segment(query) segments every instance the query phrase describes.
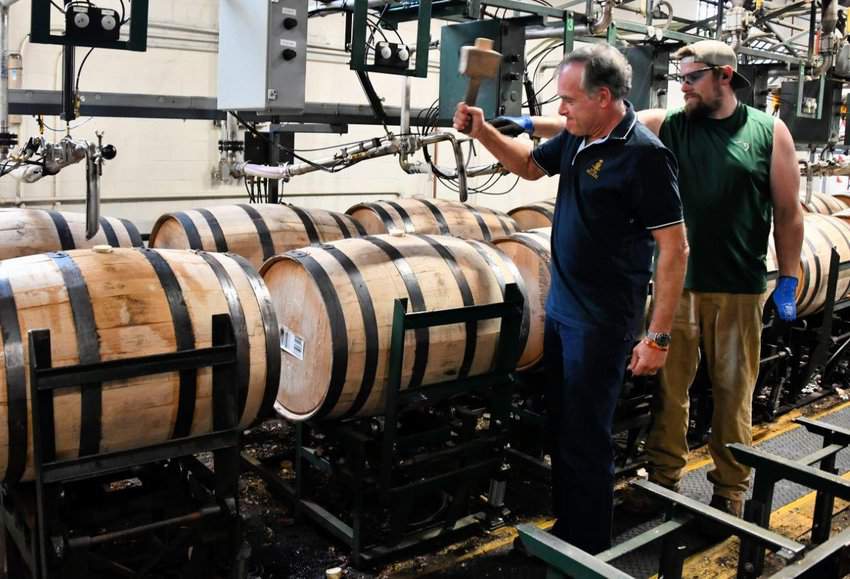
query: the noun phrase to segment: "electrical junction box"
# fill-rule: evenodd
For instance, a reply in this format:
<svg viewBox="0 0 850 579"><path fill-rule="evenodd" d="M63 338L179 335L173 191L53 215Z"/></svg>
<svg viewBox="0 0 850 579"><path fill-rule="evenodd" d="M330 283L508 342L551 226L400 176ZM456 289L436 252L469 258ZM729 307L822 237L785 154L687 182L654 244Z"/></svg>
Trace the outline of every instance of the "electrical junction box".
<svg viewBox="0 0 850 579"><path fill-rule="evenodd" d="M219 17L218 108L222 110L239 110L290 113L304 111L305 94L307 39L307 0L219 0Z"/></svg>
<svg viewBox="0 0 850 579"><path fill-rule="evenodd" d="M669 51L650 45L627 47L624 54L632 69L632 86L627 98L637 111L652 108L666 108L667 89L668 85L667 74L669 66Z"/></svg>
<svg viewBox="0 0 850 579"><path fill-rule="evenodd" d="M837 142L840 131L840 109L842 102L841 97L843 82L824 78L824 85L821 90L821 78L804 82L803 92L802 115L798 115L798 82L782 82L780 94L780 117L787 125L796 144L807 144L824 145L830 142ZM820 109L820 114L818 119L818 109Z"/></svg>
<svg viewBox="0 0 850 579"><path fill-rule="evenodd" d="M119 41L121 23L119 14L116 10L99 8L89 4L75 3L67 5L66 12L66 38L75 41L83 41L90 40L110 42Z"/></svg>

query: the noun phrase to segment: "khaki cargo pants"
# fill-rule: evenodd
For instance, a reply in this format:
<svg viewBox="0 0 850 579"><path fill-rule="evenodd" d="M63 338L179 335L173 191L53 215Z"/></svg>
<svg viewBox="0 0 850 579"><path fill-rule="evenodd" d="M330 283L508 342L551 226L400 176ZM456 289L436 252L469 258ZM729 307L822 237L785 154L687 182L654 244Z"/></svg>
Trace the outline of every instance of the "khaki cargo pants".
<svg viewBox="0 0 850 579"><path fill-rule="evenodd" d="M653 423L646 445L651 480L667 486L678 485L688 458L686 435L688 427L689 398L688 391L695 377L700 359L699 343L702 339L713 395L714 407L709 448L715 466L708 474L717 495L732 499L742 499L748 488L750 469L736 462L724 445L737 442L749 445L752 441L752 397L759 369L762 316L766 295L693 292L685 289L674 317L671 345L666 363L660 374L660 394L654 399Z"/></svg>

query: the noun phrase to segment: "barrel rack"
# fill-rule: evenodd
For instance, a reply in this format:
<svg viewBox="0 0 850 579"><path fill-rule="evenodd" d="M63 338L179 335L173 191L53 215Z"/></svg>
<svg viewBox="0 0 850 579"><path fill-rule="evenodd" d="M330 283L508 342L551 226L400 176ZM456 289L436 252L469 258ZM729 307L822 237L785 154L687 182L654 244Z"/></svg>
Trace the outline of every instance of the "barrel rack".
<svg viewBox="0 0 850 579"><path fill-rule="evenodd" d="M8 577L18 579L139 577L165 565L179 565L186 577L212 577L216 563L228 567L232 579L244 579L248 549L243 541L238 508L239 445L238 413L235 387L235 343L229 315L221 314L212 316L212 347L143 357L52 368L50 330L29 331L30 360L29 365L32 418L34 482L5 482L0 488L0 516L4 529ZM79 387L81 395L105 382L212 366L213 432L135 449L57 460L53 397L56 390ZM199 453L212 453L213 472L194 456ZM141 549L139 541L147 541Z"/></svg>
<svg viewBox="0 0 850 579"><path fill-rule="evenodd" d="M295 482L282 479L273 469L243 453L243 464L261 476L271 490L293 502L297 515L306 517L351 548L353 565L359 566L462 529L485 525L493 527L503 524L505 482L503 476L508 419L515 378L513 372L520 353L518 341L524 298L515 283L506 285L503 302L436 311L407 313L407 299L395 300L385 409L382 417L320 422L300 422L296 424ZM402 391L405 333L411 330L451 324L466 324L494 318L502 319L494 368L487 374ZM345 500L333 502L317 490L334 484Z"/></svg>
<svg viewBox="0 0 850 579"><path fill-rule="evenodd" d="M797 577L824 579L844 577L850 570L850 528L830 538L831 524L835 497L850 501L850 480L837 475L835 471L836 454L850 446L850 430L804 418L797 418L796 422L812 434L822 436L822 447L809 455L793 460L737 443L728 445L736 460L754 468L753 497L746 502L743 520L735 517L648 481L640 481L635 484L667 505L664 521L659 525L608 550L593 556L531 525L520 525L517 530L528 552L548 563L550 579L569 575L576 578L607 578L622 579L631 577L614 566L610 562L657 542L662 542L658 574L668 579L682 578L684 558L689 554L686 530L709 525L725 530L721 535L735 535L741 538L737 575L740 579L753 579L764 574L765 550L770 550L786 562L786 566L770 577L786 579ZM804 545L775 533L768 528L775 485L784 479L816 491L811 541L815 547L806 552Z"/></svg>

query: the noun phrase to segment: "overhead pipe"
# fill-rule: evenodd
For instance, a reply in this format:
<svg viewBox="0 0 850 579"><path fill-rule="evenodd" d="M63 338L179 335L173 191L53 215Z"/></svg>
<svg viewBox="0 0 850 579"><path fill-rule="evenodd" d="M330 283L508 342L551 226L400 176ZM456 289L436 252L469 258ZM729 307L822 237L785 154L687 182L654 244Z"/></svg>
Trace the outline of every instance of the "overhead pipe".
<svg viewBox="0 0 850 579"><path fill-rule="evenodd" d="M562 26L553 26L531 27L526 28L525 33L526 40L531 40L555 38L563 39L564 31L564 27ZM589 28L585 25L575 25L574 32L575 37L587 36L589 32Z"/></svg>
<svg viewBox="0 0 850 579"><path fill-rule="evenodd" d="M820 28L821 28L821 54L823 58L823 62L815 69L815 76L824 75L831 67L833 63L835 54L833 43L833 33L835 32L838 18L837 0L823 0Z"/></svg>
<svg viewBox="0 0 850 579"><path fill-rule="evenodd" d="M592 35L597 35L604 34L613 21L613 10L614 4L613 0L602 0L603 13L599 20L595 21L590 24L590 30Z"/></svg>
<svg viewBox="0 0 850 579"><path fill-rule="evenodd" d="M414 140L410 134L410 106L411 78L408 76L403 76L403 91L400 112L400 137L404 144L399 154L399 165L407 174L425 174L430 173L430 168L420 162L410 162L408 152Z"/></svg>
<svg viewBox="0 0 850 579"><path fill-rule="evenodd" d="M837 0L823 0L823 4L821 22L821 28L823 35L829 36L834 32L837 24L838 19Z"/></svg>

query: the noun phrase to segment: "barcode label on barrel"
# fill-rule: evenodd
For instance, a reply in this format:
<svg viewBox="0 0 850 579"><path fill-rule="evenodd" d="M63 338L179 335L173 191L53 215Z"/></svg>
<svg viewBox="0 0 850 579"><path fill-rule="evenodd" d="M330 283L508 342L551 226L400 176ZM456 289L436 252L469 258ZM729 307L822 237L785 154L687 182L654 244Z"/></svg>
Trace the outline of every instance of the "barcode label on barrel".
<svg viewBox="0 0 850 579"><path fill-rule="evenodd" d="M280 348L284 351L300 360L304 360L304 339L293 332L287 327L285 325L281 330Z"/></svg>

